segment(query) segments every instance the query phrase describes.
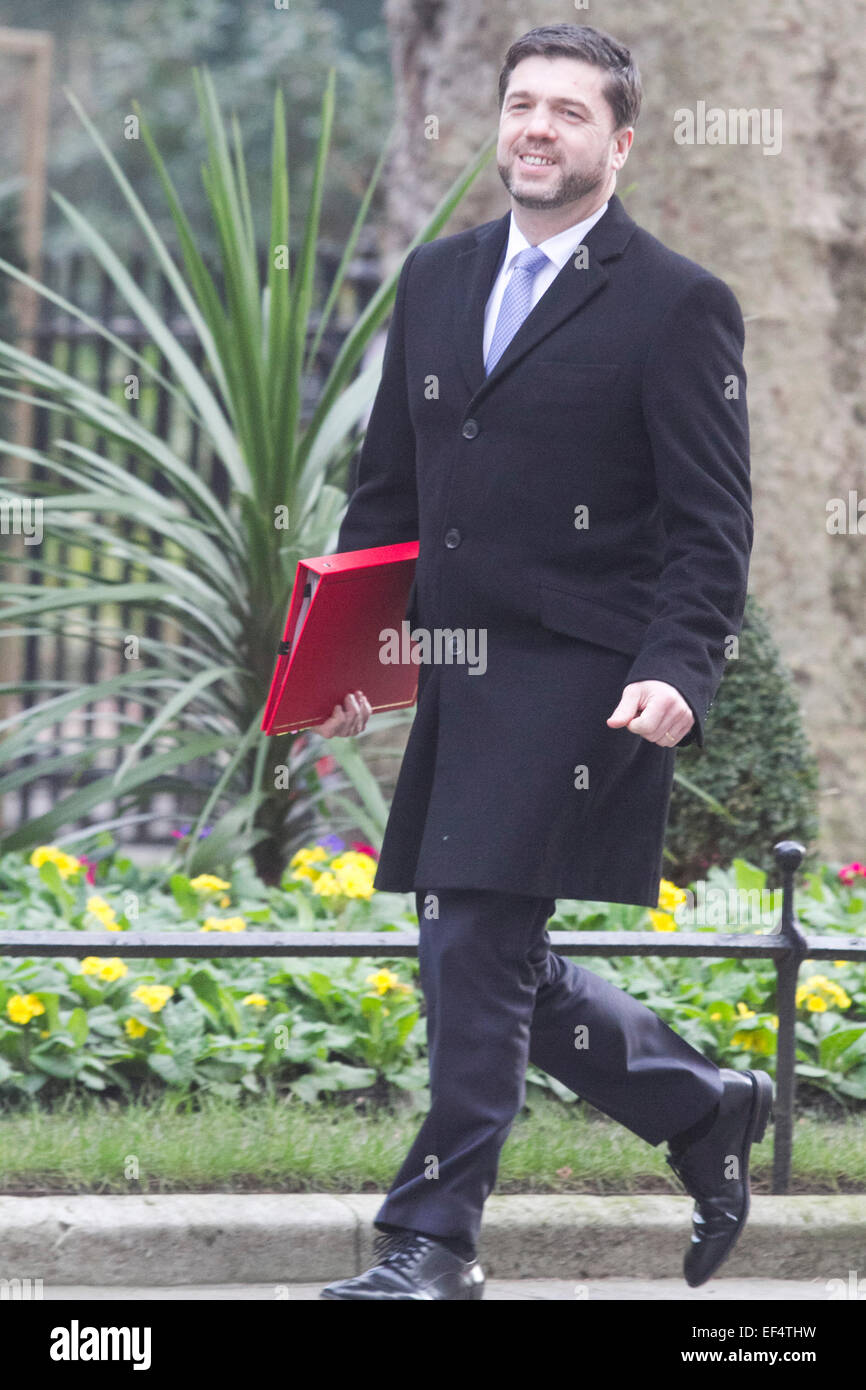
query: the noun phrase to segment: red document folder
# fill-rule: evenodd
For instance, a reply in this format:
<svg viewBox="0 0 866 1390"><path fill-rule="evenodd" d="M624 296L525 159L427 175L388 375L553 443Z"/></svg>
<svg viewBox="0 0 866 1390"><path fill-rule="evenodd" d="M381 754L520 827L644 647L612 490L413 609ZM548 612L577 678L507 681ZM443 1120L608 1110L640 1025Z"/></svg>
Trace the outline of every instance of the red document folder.
<svg viewBox="0 0 866 1390"><path fill-rule="evenodd" d="M388 664L380 660L382 629L394 629L402 637L402 628L419 550L418 540L300 560L298 565L286 623L261 728L267 734L282 734L323 723L351 691L362 690L375 712L412 705L417 697L418 665L413 663Z"/></svg>

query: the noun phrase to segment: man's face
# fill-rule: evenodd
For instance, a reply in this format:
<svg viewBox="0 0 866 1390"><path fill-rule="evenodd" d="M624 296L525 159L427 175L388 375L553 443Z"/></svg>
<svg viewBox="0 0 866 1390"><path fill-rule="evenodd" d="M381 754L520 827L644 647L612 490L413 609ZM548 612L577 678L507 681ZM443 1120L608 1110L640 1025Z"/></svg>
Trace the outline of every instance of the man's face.
<svg viewBox="0 0 866 1390"><path fill-rule="evenodd" d="M529 209L554 209L598 191L614 187L614 172L624 163L632 138L631 128L615 133L612 110L602 92L606 76L603 69L573 58L534 55L519 62L511 74L501 110L496 162L504 185L515 202ZM526 158L539 155L544 162Z"/></svg>

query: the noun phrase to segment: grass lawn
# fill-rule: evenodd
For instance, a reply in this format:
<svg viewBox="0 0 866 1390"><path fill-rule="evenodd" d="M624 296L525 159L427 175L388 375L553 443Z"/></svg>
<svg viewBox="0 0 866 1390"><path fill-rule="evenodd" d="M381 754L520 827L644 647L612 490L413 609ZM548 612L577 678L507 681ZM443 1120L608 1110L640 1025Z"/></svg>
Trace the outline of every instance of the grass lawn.
<svg viewBox="0 0 866 1390"><path fill-rule="evenodd" d="M68 1100L53 1110L38 1107L0 1111L0 1192L4 1194L182 1192L203 1191L330 1192L386 1191L423 1119L423 1112L375 1110L349 1103L309 1106L279 1098L253 1099L241 1105L207 1097L192 1107L165 1096L154 1103L114 1104L87 1097ZM543 1094L532 1098L516 1121L502 1153L497 1193L599 1193L682 1192L665 1160L665 1144L654 1148L586 1104L566 1105ZM834 1119L804 1108L796 1121L792 1192L866 1192L866 1115ZM770 1192L772 1126L752 1157L752 1191Z"/></svg>

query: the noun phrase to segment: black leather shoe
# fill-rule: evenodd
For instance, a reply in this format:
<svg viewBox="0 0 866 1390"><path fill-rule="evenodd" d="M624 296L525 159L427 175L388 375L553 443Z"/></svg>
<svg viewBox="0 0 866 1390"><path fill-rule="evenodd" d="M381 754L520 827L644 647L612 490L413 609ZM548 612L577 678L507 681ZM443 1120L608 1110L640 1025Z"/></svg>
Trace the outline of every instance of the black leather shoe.
<svg viewBox="0 0 866 1390"><path fill-rule="evenodd" d="M730 1254L745 1224L750 1208L749 1161L751 1145L761 1141L772 1113L774 1093L772 1080L766 1072L722 1069L724 1086L715 1122L704 1137L670 1154L667 1161L696 1202L692 1217L693 1232L683 1265L685 1280L692 1288L706 1282Z"/></svg>
<svg viewBox="0 0 866 1390"><path fill-rule="evenodd" d="M477 1260L465 1261L436 1239L408 1230L391 1233L381 1233L373 1240L377 1263L361 1275L328 1285L320 1294L320 1298L332 1300L475 1300L483 1298L484 1276Z"/></svg>

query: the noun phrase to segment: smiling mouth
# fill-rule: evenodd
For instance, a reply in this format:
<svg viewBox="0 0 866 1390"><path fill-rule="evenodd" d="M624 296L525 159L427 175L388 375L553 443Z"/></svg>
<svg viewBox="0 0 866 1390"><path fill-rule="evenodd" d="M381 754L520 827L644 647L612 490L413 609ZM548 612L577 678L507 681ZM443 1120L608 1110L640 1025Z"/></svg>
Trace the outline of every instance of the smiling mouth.
<svg viewBox="0 0 866 1390"><path fill-rule="evenodd" d="M542 168L553 167L555 162L547 157L538 155L521 153L519 156L519 160L524 167L531 168Z"/></svg>

